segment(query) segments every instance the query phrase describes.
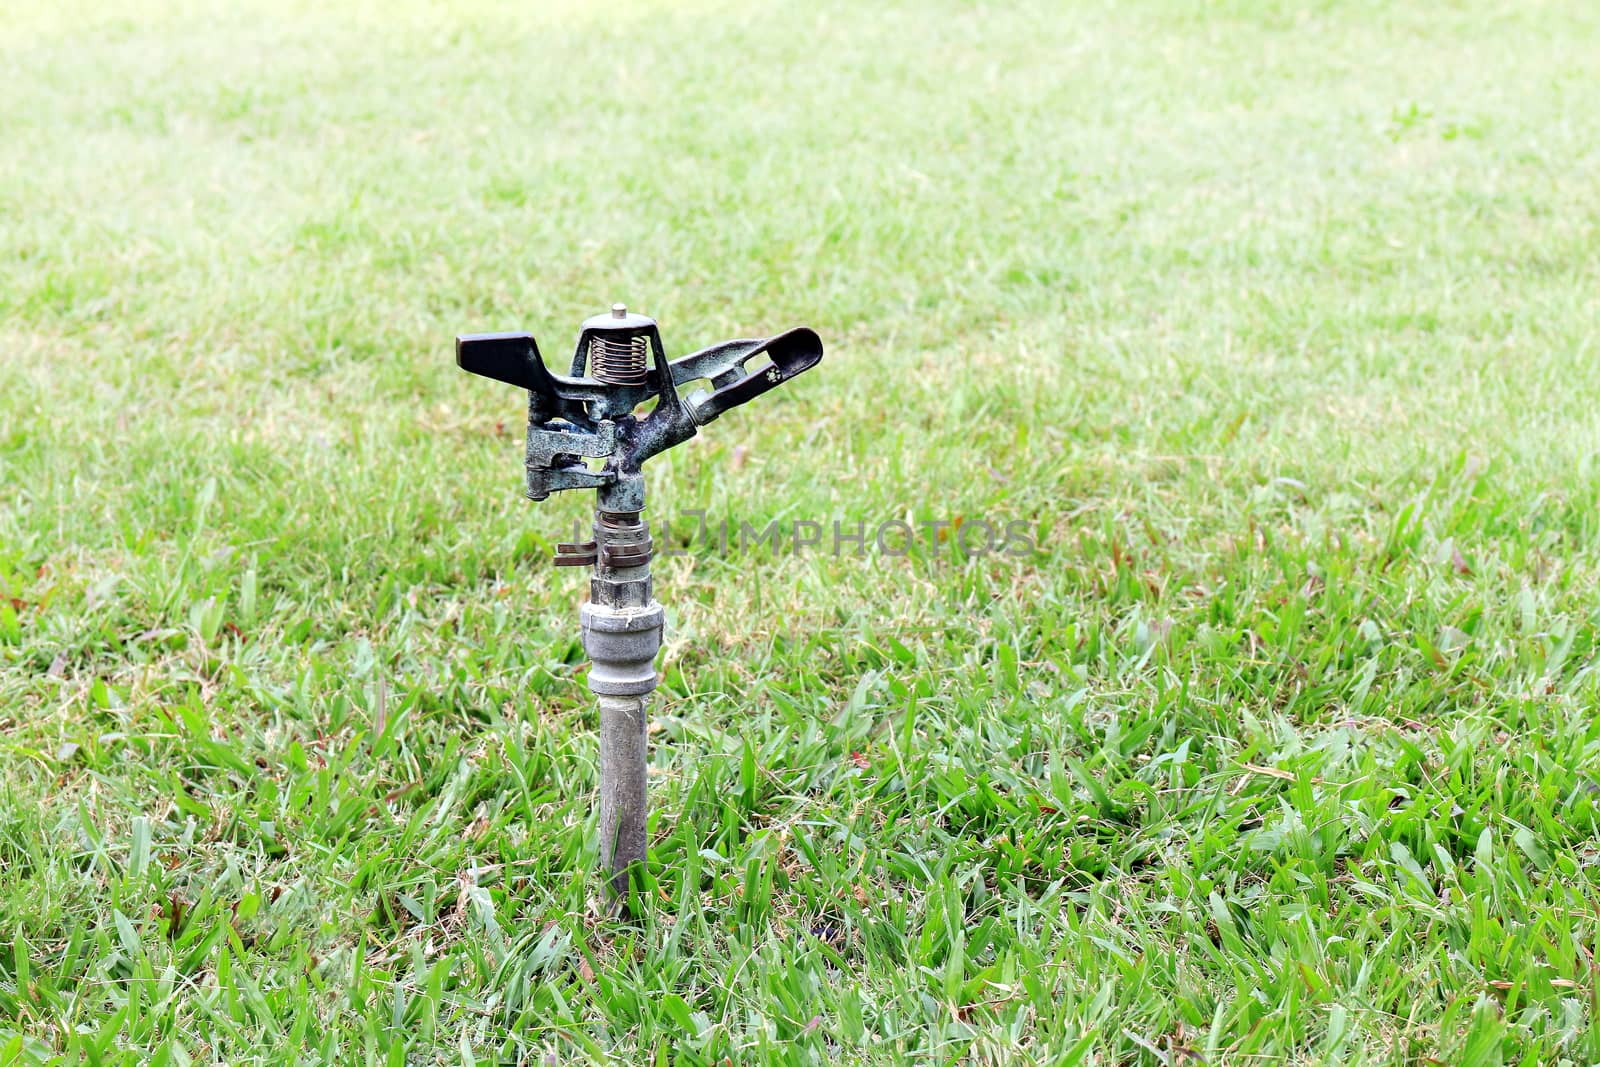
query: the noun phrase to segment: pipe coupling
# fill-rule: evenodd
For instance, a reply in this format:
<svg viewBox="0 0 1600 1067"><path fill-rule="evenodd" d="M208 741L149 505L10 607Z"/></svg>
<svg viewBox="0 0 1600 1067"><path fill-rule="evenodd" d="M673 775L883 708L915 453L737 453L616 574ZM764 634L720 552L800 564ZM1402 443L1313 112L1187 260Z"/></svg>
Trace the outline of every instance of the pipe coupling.
<svg viewBox="0 0 1600 1067"><path fill-rule="evenodd" d="M642 607L614 608L589 602L581 606L580 615L583 646L592 664L587 675L589 687L597 695L641 695L651 692L657 686L654 659L661 646L664 614L660 604L652 602Z"/></svg>

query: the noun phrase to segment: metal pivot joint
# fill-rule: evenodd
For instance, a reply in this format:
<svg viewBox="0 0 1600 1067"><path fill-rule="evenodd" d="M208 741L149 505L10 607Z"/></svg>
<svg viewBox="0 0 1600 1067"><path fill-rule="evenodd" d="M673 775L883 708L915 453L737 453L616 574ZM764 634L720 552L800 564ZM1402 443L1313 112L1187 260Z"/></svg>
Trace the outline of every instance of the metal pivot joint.
<svg viewBox="0 0 1600 1067"><path fill-rule="evenodd" d="M528 390L526 494L537 502L560 490L592 488L598 493L592 539L557 545L555 565L591 567L590 596L580 612L582 639L591 663L587 680L600 705L600 803L601 859L612 901L626 900L630 879L646 858L647 711L657 679L653 662L663 639L663 608L654 599L649 565L654 547L646 521L642 463L695 435L701 426L818 364L824 352L817 333L802 327L769 338L731 340L668 362L656 321L619 305L582 323L569 375L558 375L546 368L532 334L514 332L464 335L456 340L457 364L464 370ZM682 398L679 388L704 383Z"/></svg>

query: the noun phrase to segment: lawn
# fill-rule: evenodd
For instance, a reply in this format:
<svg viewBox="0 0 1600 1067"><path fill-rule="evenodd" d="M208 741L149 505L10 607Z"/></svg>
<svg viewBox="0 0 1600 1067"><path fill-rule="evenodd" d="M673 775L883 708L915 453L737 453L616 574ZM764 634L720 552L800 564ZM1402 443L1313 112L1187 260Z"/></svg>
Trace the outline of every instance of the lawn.
<svg viewBox="0 0 1600 1067"><path fill-rule="evenodd" d="M0 41L0 1064L1452 1064L1589 1064L1600 1061L1600 349L1600 10L1587 0L1394 5L1360 0L659 4L187 1L13 3ZM653 743L649 914L634 924L606 914L594 874L595 720L575 625L585 577L550 564L593 497L521 498L521 395L453 367L455 333L530 328L559 365L582 320L619 300L659 319L670 353L809 324L828 345L823 365L650 464L657 593L670 612ZM1009 551L984 551L983 523L1026 533ZM780 535L737 548L740 524Z"/></svg>

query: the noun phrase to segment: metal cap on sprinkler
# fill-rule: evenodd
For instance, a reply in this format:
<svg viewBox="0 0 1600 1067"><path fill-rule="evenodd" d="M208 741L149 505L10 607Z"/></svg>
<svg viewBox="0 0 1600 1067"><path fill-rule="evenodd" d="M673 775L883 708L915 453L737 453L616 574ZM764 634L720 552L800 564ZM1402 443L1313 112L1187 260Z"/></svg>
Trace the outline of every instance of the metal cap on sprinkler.
<svg viewBox="0 0 1600 1067"><path fill-rule="evenodd" d="M625 903L633 871L646 857L646 721L649 698L656 685L654 659L662 640L663 612L653 595L649 566L653 544L644 518L645 491L641 468L645 460L692 437L701 426L818 364L824 352L817 333L802 327L764 339L730 340L668 362L656 321L619 305L582 323L570 372L566 377L548 370L530 333L463 334L456 339L457 365L467 371L528 390L526 493L537 502L560 490L594 488L597 498L592 540L557 545L556 566L591 566L590 599L580 607L581 636L591 664L587 679L600 707L599 824L608 898ZM683 398L677 389L695 382L709 383Z"/></svg>

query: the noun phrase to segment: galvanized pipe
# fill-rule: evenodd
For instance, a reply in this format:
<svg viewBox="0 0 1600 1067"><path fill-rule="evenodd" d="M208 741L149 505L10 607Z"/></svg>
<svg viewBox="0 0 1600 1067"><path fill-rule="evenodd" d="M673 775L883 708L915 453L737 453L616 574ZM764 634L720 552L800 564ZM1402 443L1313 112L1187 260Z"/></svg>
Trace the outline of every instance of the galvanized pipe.
<svg viewBox="0 0 1600 1067"><path fill-rule="evenodd" d="M643 869L647 852L647 822L648 810L646 773L648 762L646 731L649 697L645 696L615 696L598 694L600 723L599 756L600 779L599 818L601 838L600 861L609 900L617 907L626 907L631 880Z"/></svg>
<svg viewBox="0 0 1600 1067"><path fill-rule="evenodd" d="M631 881L641 872L647 856L647 725L650 699L657 682L654 660L662 641L664 612L653 598L649 569L651 543L647 525L640 516L643 504L642 480L626 479L621 486L601 491L595 524L595 561L590 600L581 607L582 638L590 663L587 681L599 704L599 806L600 860L610 901L619 908L626 905Z"/></svg>

